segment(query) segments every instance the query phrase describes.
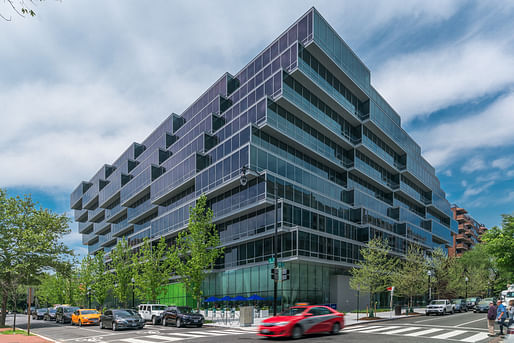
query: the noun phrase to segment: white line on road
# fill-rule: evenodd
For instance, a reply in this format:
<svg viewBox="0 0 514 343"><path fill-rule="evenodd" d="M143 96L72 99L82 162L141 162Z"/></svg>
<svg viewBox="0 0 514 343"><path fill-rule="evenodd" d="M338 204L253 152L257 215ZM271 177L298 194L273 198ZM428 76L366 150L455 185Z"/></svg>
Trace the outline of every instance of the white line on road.
<svg viewBox="0 0 514 343"><path fill-rule="evenodd" d="M192 338L204 338L207 336L203 335L183 333L179 333L171 332L170 335L183 336L181 337Z"/></svg>
<svg viewBox="0 0 514 343"><path fill-rule="evenodd" d="M393 329L399 328L399 326L385 326L387 327L375 328L377 329L366 330L365 333L373 333L377 332L382 331Z"/></svg>
<svg viewBox="0 0 514 343"><path fill-rule="evenodd" d="M429 329L416 332L408 334L405 334L405 336L415 337L418 336L429 334L435 332L441 331L444 329L433 328L431 329Z"/></svg>
<svg viewBox="0 0 514 343"><path fill-rule="evenodd" d="M155 343L155 341L149 341L141 339L131 338L127 338L125 339L120 339L121 341L131 343Z"/></svg>
<svg viewBox="0 0 514 343"><path fill-rule="evenodd" d="M486 318L482 318L468 322L457 325L454 327L458 327L466 325L472 323L479 321L485 321Z"/></svg>
<svg viewBox="0 0 514 343"><path fill-rule="evenodd" d="M487 338L489 334L482 332L480 333L479 333L461 340L459 341L466 342L476 342Z"/></svg>
<svg viewBox="0 0 514 343"><path fill-rule="evenodd" d="M395 330L389 332L385 332L382 334L395 334L402 333L408 331L420 329L420 327L406 327L408 328L404 328Z"/></svg>
<svg viewBox="0 0 514 343"><path fill-rule="evenodd" d="M415 323L420 323L430 321L441 319L441 318L437 316L436 318L427 319L418 321L413 322Z"/></svg>
<svg viewBox="0 0 514 343"><path fill-rule="evenodd" d="M348 329L344 329L343 332L349 332L363 330L367 329L378 328L382 326L373 326L365 327L367 326L362 326L360 327L351 327Z"/></svg>
<svg viewBox="0 0 514 343"><path fill-rule="evenodd" d="M149 336L145 336L145 338L149 338L161 340L168 341L168 342L177 341L183 340L183 338L179 337L174 337L158 335L151 335Z"/></svg>
<svg viewBox="0 0 514 343"><path fill-rule="evenodd" d="M469 331L459 330L455 330L448 332L435 336L430 337L430 338L435 339L446 339L463 334L464 333L468 332Z"/></svg>

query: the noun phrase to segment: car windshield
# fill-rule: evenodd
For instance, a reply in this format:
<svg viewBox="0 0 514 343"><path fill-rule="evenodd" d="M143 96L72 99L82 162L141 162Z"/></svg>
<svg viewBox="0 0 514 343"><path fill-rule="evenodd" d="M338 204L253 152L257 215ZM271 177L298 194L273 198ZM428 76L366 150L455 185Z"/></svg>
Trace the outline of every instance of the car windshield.
<svg viewBox="0 0 514 343"><path fill-rule="evenodd" d="M508 297L514 297L514 292L510 291L512 292L507 292L505 296Z"/></svg>
<svg viewBox="0 0 514 343"><path fill-rule="evenodd" d="M452 302L456 304L460 304L462 301L462 299L452 299Z"/></svg>
<svg viewBox="0 0 514 343"><path fill-rule="evenodd" d="M177 307L177 312L183 314L190 314L192 313L192 309L188 307Z"/></svg>
<svg viewBox="0 0 514 343"><path fill-rule="evenodd" d="M81 309L80 314L84 315L91 314L98 314L98 311L94 310L82 310Z"/></svg>
<svg viewBox="0 0 514 343"><path fill-rule="evenodd" d="M49 309L49 311L48 309L49 313L56 313L56 309Z"/></svg>
<svg viewBox="0 0 514 343"><path fill-rule="evenodd" d="M40 313L46 312L46 309L37 309L37 312Z"/></svg>
<svg viewBox="0 0 514 343"><path fill-rule="evenodd" d="M443 300L434 300L430 302L430 305L444 305L445 303L445 301Z"/></svg>
<svg viewBox="0 0 514 343"><path fill-rule="evenodd" d="M115 312L114 310L114 315L118 317L131 317L135 315L130 311L128 310L116 310Z"/></svg>
<svg viewBox="0 0 514 343"><path fill-rule="evenodd" d="M278 314L278 316L295 316L300 315L304 312L306 308L304 307L292 307Z"/></svg>
<svg viewBox="0 0 514 343"><path fill-rule="evenodd" d="M166 306L162 305L153 305L152 308L153 311L162 311L166 310Z"/></svg>
<svg viewBox="0 0 514 343"><path fill-rule="evenodd" d="M129 310L125 310L128 312L134 315L138 315L140 314L136 311L138 310L127 309Z"/></svg>
<svg viewBox="0 0 514 343"><path fill-rule="evenodd" d="M467 301L475 301L478 299L476 298L467 298Z"/></svg>
<svg viewBox="0 0 514 343"><path fill-rule="evenodd" d="M73 312L78 309L80 308L77 307L66 307L65 309L64 307L64 312L69 313Z"/></svg>
<svg viewBox="0 0 514 343"><path fill-rule="evenodd" d="M491 302L490 301L482 300L484 301L480 301L479 304L480 305L487 305Z"/></svg>

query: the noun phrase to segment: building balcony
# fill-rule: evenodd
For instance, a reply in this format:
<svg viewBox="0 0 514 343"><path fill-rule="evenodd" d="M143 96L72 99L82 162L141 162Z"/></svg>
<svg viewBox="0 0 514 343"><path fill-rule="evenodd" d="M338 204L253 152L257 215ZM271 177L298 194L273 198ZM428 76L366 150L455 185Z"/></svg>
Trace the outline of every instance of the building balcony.
<svg viewBox="0 0 514 343"><path fill-rule="evenodd" d="M355 156L354 165L352 169L358 171L360 175L365 177L370 180L374 181L374 183L387 188L384 190L390 191L398 189L400 185L396 182L390 179L383 177L381 173L360 159Z"/></svg>
<svg viewBox="0 0 514 343"><path fill-rule="evenodd" d="M109 232L104 235L99 236L99 242L101 247L105 247L112 244L112 243L116 242L117 238L111 233L113 232Z"/></svg>
<svg viewBox="0 0 514 343"><path fill-rule="evenodd" d="M99 241L96 241L98 242L88 245L88 254L93 254L102 249L102 248Z"/></svg>
<svg viewBox="0 0 514 343"><path fill-rule="evenodd" d="M82 209L82 199L83 195L92 185L92 183L88 182L81 182L81 183L72 193L70 197L70 208L78 210Z"/></svg>
<svg viewBox="0 0 514 343"><path fill-rule="evenodd" d="M106 222L102 222L100 223L94 223L94 227L93 232L96 234L101 234L107 231L108 231L111 226L111 223Z"/></svg>
<svg viewBox="0 0 514 343"><path fill-rule="evenodd" d="M90 211L89 216L89 221L93 221L94 222L100 220L105 214L105 209L100 207L98 207L98 208L92 211Z"/></svg>
<svg viewBox="0 0 514 343"><path fill-rule="evenodd" d="M108 222L112 223L122 216L126 214L127 208L122 206L119 203L118 205L114 207L111 209L106 209L105 214L105 218Z"/></svg>
<svg viewBox="0 0 514 343"><path fill-rule="evenodd" d="M78 229L79 233L82 233L87 232L92 230L93 228L94 223L88 221L86 222L79 222L78 225Z"/></svg>
<svg viewBox="0 0 514 343"><path fill-rule="evenodd" d="M92 232L88 233L90 234L82 234L82 244L88 245L91 242L96 238L99 236L96 233Z"/></svg>
<svg viewBox="0 0 514 343"><path fill-rule="evenodd" d="M150 199L144 202L138 206L134 208L127 208L127 218L129 223L135 223L149 214L157 211L159 205L155 205L151 203Z"/></svg>
<svg viewBox="0 0 514 343"><path fill-rule="evenodd" d="M82 210L74 210L74 220L78 222L84 222L88 220L88 210L84 209L80 209Z"/></svg>
<svg viewBox="0 0 514 343"><path fill-rule="evenodd" d="M122 235L127 232L133 228L133 224L130 223L129 224L127 219L124 220L118 223L112 224L111 229L112 234L118 237L124 236Z"/></svg>

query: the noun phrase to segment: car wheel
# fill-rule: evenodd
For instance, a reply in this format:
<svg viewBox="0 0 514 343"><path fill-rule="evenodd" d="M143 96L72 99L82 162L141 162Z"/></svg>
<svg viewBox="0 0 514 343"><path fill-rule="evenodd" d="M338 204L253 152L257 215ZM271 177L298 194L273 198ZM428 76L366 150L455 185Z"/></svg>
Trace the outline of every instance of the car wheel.
<svg viewBox="0 0 514 343"><path fill-rule="evenodd" d="M454 310L452 308L451 314L454 314Z"/></svg>
<svg viewBox="0 0 514 343"><path fill-rule="evenodd" d="M113 322L112 325L112 330L114 331L118 331L117 323Z"/></svg>
<svg viewBox="0 0 514 343"><path fill-rule="evenodd" d="M179 328L182 326L181 320L179 317L176 321L176 327Z"/></svg>
<svg viewBox="0 0 514 343"><path fill-rule="evenodd" d="M157 318L158 317L154 316L152 318L152 323L153 325L157 325L157 321L158 323L157 319Z"/></svg>
<svg viewBox="0 0 514 343"><path fill-rule="evenodd" d="M446 309L444 309L442 313L442 316L446 315Z"/></svg>
<svg viewBox="0 0 514 343"><path fill-rule="evenodd" d="M102 321L99 322L99 327L100 329L104 329L104 326Z"/></svg>
<svg viewBox="0 0 514 343"><path fill-rule="evenodd" d="M333 324L330 334L334 335L339 333L340 329L340 324L336 322L336 323Z"/></svg>
<svg viewBox="0 0 514 343"><path fill-rule="evenodd" d="M291 337L294 339L298 339L302 337L303 335L303 331L301 327L297 325L298 326L293 327Z"/></svg>
<svg viewBox="0 0 514 343"><path fill-rule="evenodd" d="M81 326L83 325L81 320L79 320L78 323L79 327L83 327Z"/></svg>
<svg viewBox="0 0 514 343"><path fill-rule="evenodd" d="M163 318L162 320L162 324L163 326L167 326L166 318Z"/></svg>
<svg viewBox="0 0 514 343"><path fill-rule="evenodd" d="M426 313L426 316L429 316L429 313Z"/></svg>

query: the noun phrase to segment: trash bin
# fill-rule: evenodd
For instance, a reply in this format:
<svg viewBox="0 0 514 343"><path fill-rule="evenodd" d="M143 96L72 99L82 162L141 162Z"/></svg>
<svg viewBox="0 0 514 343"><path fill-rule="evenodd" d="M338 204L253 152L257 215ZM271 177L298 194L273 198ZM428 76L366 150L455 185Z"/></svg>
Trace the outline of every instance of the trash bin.
<svg viewBox="0 0 514 343"><path fill-rule="evenodd" d="M395 315L399 316L400 314L401 316L401 305L396 305L395 308Z"/></svg>

